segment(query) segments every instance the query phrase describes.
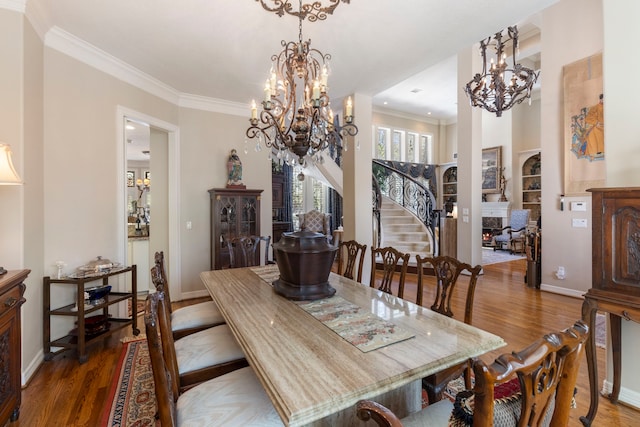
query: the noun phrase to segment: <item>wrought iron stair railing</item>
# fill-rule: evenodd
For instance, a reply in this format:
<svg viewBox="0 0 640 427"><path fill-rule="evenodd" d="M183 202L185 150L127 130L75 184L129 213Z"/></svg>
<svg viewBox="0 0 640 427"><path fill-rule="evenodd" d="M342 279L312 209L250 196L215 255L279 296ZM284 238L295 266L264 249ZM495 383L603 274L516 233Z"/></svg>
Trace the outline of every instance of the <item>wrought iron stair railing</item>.
<svg viewBox="0 0 640 427"><path fill-rule="evenodd" d="M377 244L380 245L380 215L381 197L385 196L407 209L427 227L431 230L435 242L439 242L438 229L439 231L440 210L436 210L436 200L434 195L437 187L435 165L430 165L374 159L372 163L372 171L374 184L373 209L377 232ZM437 254L436 247L433 254Z"/></svg>

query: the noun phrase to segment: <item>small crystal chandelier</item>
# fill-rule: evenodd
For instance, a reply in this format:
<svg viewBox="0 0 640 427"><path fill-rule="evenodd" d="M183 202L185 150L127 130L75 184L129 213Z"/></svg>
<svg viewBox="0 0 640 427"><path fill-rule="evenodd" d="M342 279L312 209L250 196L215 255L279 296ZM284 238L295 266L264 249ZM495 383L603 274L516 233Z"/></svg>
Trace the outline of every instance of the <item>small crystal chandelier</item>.
<svg viewBox="0 0 640 427"><path fill-rule="evenodd" d="M299 42L281 42L283 49L279 54L272 56L272 66L265 83L262 110L259 115L255 99L251 106L250 126L246 132L247 138L258 138L256 150L260 150L260 142L264 143L268 148L278 150L278 158L290 159L293 155L297 156L300 164L305 166L305 155L315 162L323 163L322 152L328 148L342 147L342 137L358 135L358 128L353 122L353 104L350 96L346 101L344 108L344 125L340 125L338 117L334 117L328 92L329 61L332 57L310 47L311 41L302 41L302 22L307 13L295 13L299 20ZM301 0L299 11L307 10L311 5L303 6ZM314 7L319 7L320 2L313 2ZM261 0L263 7L267 8Z"/></svg>
<svg viewBox="0 0 640 427"><path fill-rule="evenodd" d="M507 110L526 99L530 99L532 87L537 80L539 74L528 68L516 63L516 54L518 46L518 33L517 26L507 28L508 37L502 41L502 31L495 34L493 38L495 46L496 64L492 57L488 68L487 59L487 48L492 41L491 37L480 42L480 51L483 62L482 73L475 74L474 78L463 88L468 96L472 107L479 107L496 114L497 118L501 116L503 111ZM505 50L510 40L512 48L512 67L508 69Z"/></svg>

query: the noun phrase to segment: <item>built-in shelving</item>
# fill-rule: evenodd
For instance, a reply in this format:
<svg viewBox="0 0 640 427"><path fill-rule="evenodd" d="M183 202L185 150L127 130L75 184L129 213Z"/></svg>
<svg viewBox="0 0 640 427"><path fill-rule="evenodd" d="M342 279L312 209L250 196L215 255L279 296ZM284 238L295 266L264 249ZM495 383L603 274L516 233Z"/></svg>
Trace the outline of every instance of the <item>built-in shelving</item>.
<svg viewBox="0 0 640 427"><path fill-rule="evenodd" d="M531 213L530 220L537 221L541 214L542 187L541 186L541 153L539 152L526 158L522 165L522 205L523 209L530 209Z"/></svg>
<svg viewBox="0 0 640 427"><path fill-rule="evenodd" d="M442 202L443 206L449 203L457 203L457 166L454 165L447 168L443 171L442 180Z"/></svg>

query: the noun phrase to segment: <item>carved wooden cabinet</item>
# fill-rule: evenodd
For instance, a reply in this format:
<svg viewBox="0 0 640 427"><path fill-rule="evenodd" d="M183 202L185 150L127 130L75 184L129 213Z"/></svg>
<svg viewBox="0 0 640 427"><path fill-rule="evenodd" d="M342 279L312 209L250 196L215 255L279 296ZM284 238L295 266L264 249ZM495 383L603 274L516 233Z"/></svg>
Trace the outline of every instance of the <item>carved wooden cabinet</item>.
<svg viewBox="0 0 640 427"><path fill-rule="evenodd" d="M587 190L592 193L592 287L585 295L582 310L583 320L589 325L590 331L595 331L595 317L597 311L608 312L610 321L613 374L613 387L609 397L613 404L617 402L620 390L621 368L621 319L640 322L640 187L626 187L624 188L603 188ZM595 340L591 332L586 344L586 351L591 393L591 402L588 414L580 419L584 425L590 425L596 415L598 400L597 369Z"/></svg>
<svg viewBox="0 0 640 427"><path fill-rule="evenodd" d="M4 425L9 420L14 421L18 420L21 400L21 306L25 301L23 296L25 291L24 281L31 270L21 270L9 271L0 277L0 425Z"/></svg>
<svg viewBox="0 0 640 427"><path fill-rule="evenodd" d="M209 190L210 195L211 223L211 268L216 270L229 267L229 256L224 247L226 241L235 237L251 235L260 235L260 203L262 190L219 188Z"/></svg>

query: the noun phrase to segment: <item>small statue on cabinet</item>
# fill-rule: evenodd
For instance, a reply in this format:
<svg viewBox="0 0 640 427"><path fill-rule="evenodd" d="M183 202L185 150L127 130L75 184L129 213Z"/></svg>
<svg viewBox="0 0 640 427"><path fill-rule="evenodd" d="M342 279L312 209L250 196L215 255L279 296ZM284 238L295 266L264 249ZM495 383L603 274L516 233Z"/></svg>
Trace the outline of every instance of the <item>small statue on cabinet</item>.
<svg viewBox="0 0 640 427"><path fill-rule="evenodd" d="M503 173L505 168L501 168L500 183L500 189L501 195L499 199L499 202L504 202L508 201L505 195L506 185L506 181L507 181Z"/></svg>
<svg viewBox="0 0 640 427"><path fill-rule="evenodd" d="M235 149L232 149L228 158L227 165L228 175L227 188L241 188L243 189L247 187L242 183L242 163Z"/></svg>

